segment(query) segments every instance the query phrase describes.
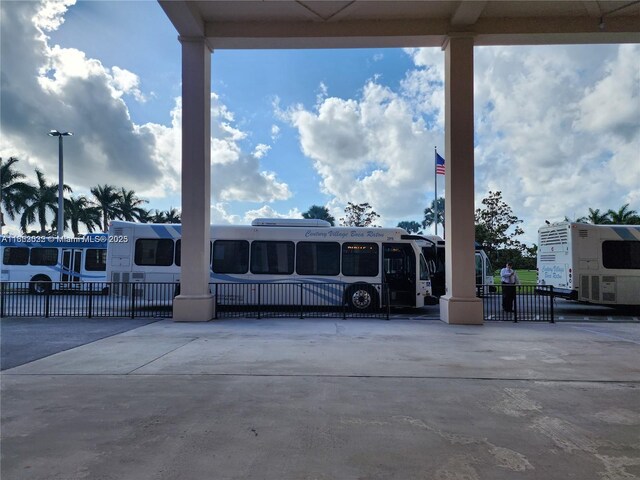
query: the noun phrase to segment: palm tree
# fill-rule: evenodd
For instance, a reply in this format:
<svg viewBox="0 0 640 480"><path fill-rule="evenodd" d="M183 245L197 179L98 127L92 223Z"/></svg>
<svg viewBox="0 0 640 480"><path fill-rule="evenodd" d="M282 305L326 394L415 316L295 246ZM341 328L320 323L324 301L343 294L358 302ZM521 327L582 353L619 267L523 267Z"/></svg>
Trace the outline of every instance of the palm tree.
<svg viewBox="0 0 640 480"><path fill-rule="evenodd" d="M302 217L306 219L319 219L324 220L328 222L333 226L335 223L335 217L331 216L327 207L315 205L312 205L307 212L302 213Z"/></svg>
<svg viewBox="0 0 640 480"><path fill-rule="evenodd" d="M609 212L603 213L600 212L600 209L595 209L589 208L589 214L585 217L581 217L576 220L578 222L584 222L594 224L610 224L611 222L610 218L609 218L611 210Z"/></svg>
<svg viewBox="0 0 640 480"><path fill-rule="evenodd" d="M116 207L118 211L117 217L127 221L140 221L140 219L144 217L145 211L141 206L149 201L138 198L133 190L126 190L125 188L121 188L118 192L118 199L116 202Z"/></svg>
<svg viewBox="0 0 640 480"><path fill-rule="evenodd" d="M436 218L436 201L433 200L430 207L425 208L424 213L424 219L422 223L423 228L426 228L430 226L435 223L441 224L444 231L445 225L445 218L444 209L445 205L443 196L437 199L437 219Z"/></svg>
<svg viewBox="0 0 640 480"><path fill-rule="evenodd" d="M166 222L164 223L176 224L181 223L181 216L180 212L176 209L172 207L170 209L164 212L163 212Z"/></svg>
<svg viewBox="0 0 640 480"><path fill-rule="evenodd" d="M13 165L19 161L18 158L11 157L5 162L3 162L0 168L0 188L2 191L2 206L11 220L15 220L16 215L25 209L28 205L28 201L32 198L35 193L35 187L28 183L21 181L26 176L13 168Z"/></svg>
<svg viewBox="0 0 640 480"><path fill-rule="evenodd" d="M107 232L110 220L119 216L120 212L118 207L119 197L119 193L114 186L106 184L94 187L90 190L94 197L94 200L97 204L101 212L102 220L102 226L103 232Z"/></svg>
<svg viewBox="0 0 640 480"><path fill-rule="evenodd" d="M629 210L629 204L627 203L621 207L618 211L608 210L607 215L611 218L611 223L616 224L637 224L638 220L638 212L634 210Z"/></svg>
<svg viewBox="0 0 640 480"><path fill-rule="evenodd" d="M26 234L29 225L37 221L40 225L40 234L45 235L47 232L47 212L49 211L56 217L58 209L58 184L48 184L45 179L43 173L38 169L36 169L37 185L34 189L33 194L29 200L29 204L23 211L20 223L22 232ZM68 186L63 184L63 189L69 192L73 190ZM63 232L56 232L60 237Z"/></svg>
<svg viewBox="0 0 640 480"><path fill-rule="evenodd" d="M149 222L152 223L167 223L166 212L155 209L156 210L150 211L149 212Z"/></svg>
<svg viewBox="0 0 640 480"><path fill-rule="evenodd" d="M81 223L85 225L87 229L87 231L91 233L100 228L101 218L101 211L99 207L95 206L84 195L76 198L72 197L65 202L65 225L67 219L69 220L74 237L79 236L79 226Z"/></svg>

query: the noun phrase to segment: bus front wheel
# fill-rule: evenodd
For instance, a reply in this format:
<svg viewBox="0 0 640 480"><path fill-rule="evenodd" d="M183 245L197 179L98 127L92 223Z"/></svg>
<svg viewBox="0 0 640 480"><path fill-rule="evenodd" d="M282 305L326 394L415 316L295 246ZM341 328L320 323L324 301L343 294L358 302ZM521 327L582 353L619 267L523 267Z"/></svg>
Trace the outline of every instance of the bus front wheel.
<svg viewBox="0 0 640 480"><path fill-rule="evenodd" d="M345 299L347 304L351 310L359 312L369 312L375 309L378 303L378 294L373 286L366 284L359 284L349 288L346 293L346 297Z"/></svg>
<svg viewBox="0 0 640 480"><path fill-rule="evenodd" d="M37 275L32 278L29 285L29 289L31 294L36 294L40 295L49 293L51 290L51 279L44 275Z"/></svg>

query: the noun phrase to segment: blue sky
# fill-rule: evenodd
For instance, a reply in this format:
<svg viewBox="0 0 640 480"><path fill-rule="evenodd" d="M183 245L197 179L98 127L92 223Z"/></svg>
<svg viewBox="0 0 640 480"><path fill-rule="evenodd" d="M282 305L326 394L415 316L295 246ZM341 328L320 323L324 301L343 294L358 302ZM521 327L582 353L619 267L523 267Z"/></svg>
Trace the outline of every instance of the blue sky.
<svg viewBox="0 0 640 480"><path fill-rule="evenodd" d="M314 204L325 205L339 219L347 202L369 202L381 216L381 225L394 226L401 220L421 220L423 208L433 199L433 146L444 155L442 52L438 49L363 49L355 50L309 50L215 51L212 58L212 221L216 223L247 223L257 216L298 216ZM2 2L2 10L2 87L0 156L18 156L20 169L35 179L34 168L40 168L51 181L57 182L57 147L46 133L51 128L74 131L75 136L65 141L65 179L76 195L87 194L91 186L108 183L136 190L154 208L180 207L180 45L173 27L156 1ZM636 45L565 46L475 48L476 129L476 206L490 190L501 190L517 216L524 220L527 243L535 241L537 229L545 221L585 215L588 208L616 209L626 203L640 211L640 46Z"/></svg>

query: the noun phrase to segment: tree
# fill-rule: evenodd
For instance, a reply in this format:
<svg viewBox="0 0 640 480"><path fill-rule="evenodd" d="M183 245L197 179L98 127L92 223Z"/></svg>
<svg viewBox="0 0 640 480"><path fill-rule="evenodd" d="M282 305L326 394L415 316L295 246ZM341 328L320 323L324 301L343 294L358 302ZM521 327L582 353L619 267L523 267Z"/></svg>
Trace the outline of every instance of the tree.
<svg viewBox="0 0 640 480"><path fill-rule="evenodd" d="M516 237L525 233L518 225L523 222L514 215L510 206L503 201L501 191L494 192L490 191L488 196L482 200L483 208L476 209L475 214L475 228L476 242L482 243L493 264L500 264L497 251L505 249L513 249L522 252L525 247Z"/></svg>
<svg viewBox="0 0 640 480"><path fill-rule="evenodd" d="M101 220L101 211L99 207L95 206L84 195L76 198L72 197L65 202L65 225L67 220L70 222L70 226L75 238L79 235L79 225L84 224L88 232L91 233L100 228Z"/></svg>
<svg viewBox="0 0 640 480"><path fill-rule="evenodd" d="M345 208L345 217L340 219L341 225L349 227L377 227L374 223L380 215L375 212L369 204L370 203L354 204L348 201L348 204Z"/></svg>
<svg viewBox="0 0 640 480"><path fill-rule="evenodd" d="M422 233L421 230L421 224L415 221L403 221L398 223L397 227L401 228L405 230L410 234L415 233Z"/></svg>
<svg viewBox="0 0 640 480"><path fill-rule="evenodd" d="M181 223L181 215L179 211L175 208L172 207L168 210L163 212L164 218L165 218L165 222L164 223L176 224Z"/></svg>
<svg viewBox="0 0 640 480"><path fill-rule="evenodd" d="M609 212L605 213L601 213L599 209L595 209L589 208L589 213L587 216L578 218L576 221L579 222L584 222L594 224L607 224L611 223L609 216Z"/></svg>
<svg viewBox="0 0 640 480"><path fill-rule="evenodd" d="M612 224L617 224L621 225L626 224L640 224L640 219L638 216L638 212L634 210L629 210L629 204L627 203L620 208L616 211L610 209L607 213L610 219Z"/></svg>
<svg viewBox="0 0 640 480"><path fill-rule="evenodd" d="M119 193L114 186L105 184L94 187L90 190L94 197L94 200L100 209L102 217L102 226L103 232L107 232L109 225L109 221L115 218L117 218L120 212L118 207L119 197Z"/></svg>
<svg viewBox="0 0 640 480"><path fill-rule="evenodd" d="M422 222L422 227L426 228L436 223L441 224L444 231L445 225L445 202L443 197L439 197L437 200L437 205L435 199L431 202L431 206L424 209L424 218ZM437 206L437 220L436 217L436 204Z"/></svg>
<svg viewBox="0 0 640 480"><path fill-rule="evenodd" d="M0 170L0 179L2 194L2 206L11 220L15 220L17 214L23 211L28 205L29 200L34 196L36 190L34 186L22 181L23 178L26 178L24 174L14 169L13 165L19 161L16 157L10 157L7 161L2 163Z"/></svg>
<svg viewBox="0 0 640 480"><path fill-rule="evenodd" d="M147 200L139 199L133 190L126 190L125 188L121 188L118 192L118 197L115 203L115 207L117 211L116 217L128 221L139 221L146 211L140 206L148 202Z"/></svg>
<svg viewBox="0 0 640 480"><path fill-rule="evenodd" d="M175 208L171 207L168 211L162 211L157 209L151 210L144 210L144 214L140 218L141 223L170 223L174 224L181 223L181 215L179 211Z"/></svg>
<svg viewBox="0 0 640 480"><path fill-rule="evenodd" d="M48 184L45 179L43 174L40 170L36 169L37 185L34 189L33 194L29 199L29 204L23 211L20 222L22 232L26 234L29 225L37 221L40 225L40 234L45 236L48 232L47 227L47 213L51 212L55 218L57 218L58 206L58 184ZM69 192L73 190L68 186L63 184L63 189ZM63 232L56 232L60 237Z"/></svg>
<svg viewBox="0 0 640 480"><path fill-rule="evenodd" d="M302 213L303 218L308 219L317 219L324 220L328 222L334 227L335 221L335 217L331 216L328 209L324 206L312 205L307 212Z"/></svg>

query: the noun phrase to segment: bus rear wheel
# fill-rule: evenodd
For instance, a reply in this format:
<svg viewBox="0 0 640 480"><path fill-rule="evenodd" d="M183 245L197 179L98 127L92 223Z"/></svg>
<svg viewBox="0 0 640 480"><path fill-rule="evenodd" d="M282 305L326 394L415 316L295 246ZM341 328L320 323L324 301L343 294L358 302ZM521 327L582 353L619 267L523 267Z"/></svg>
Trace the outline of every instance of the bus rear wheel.
<svg viewBox="0 0 640 480"><path fill-rule="evenodd" d="M352 311L359 312L369 312L375 310L378 305L378 295L374 287L368 284L358 284L349 288L346 293L345 302Z"/></svg>
<svg viewBox="0 0 640 480"><path fill-rule="evenodd" d="M44 275L37 275L31 279L29 286L29 290L31 294L36 294L41 295L49 293L51 290L51 279Z"/></svg>

